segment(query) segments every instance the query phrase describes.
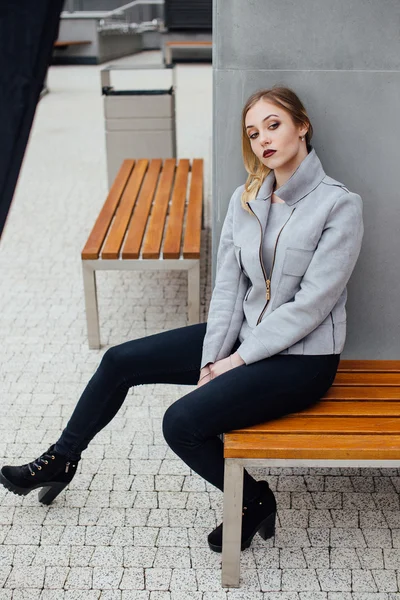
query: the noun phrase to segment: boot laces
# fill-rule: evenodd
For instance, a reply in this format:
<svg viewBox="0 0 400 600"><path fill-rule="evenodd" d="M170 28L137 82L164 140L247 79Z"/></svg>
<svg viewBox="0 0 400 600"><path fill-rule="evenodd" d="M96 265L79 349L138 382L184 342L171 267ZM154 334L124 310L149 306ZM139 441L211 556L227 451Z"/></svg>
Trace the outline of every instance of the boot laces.
<svg viewBox="0 0 400 600"><path fill-rule="evenodd" d="M42 468L41 462L42 464L47 465L50 459L51 460L55 460L55 458L54 454L47 452L46 452L32 462L27 465L31 475L34 476L36 475L35 468L40 471Z"/></svg>

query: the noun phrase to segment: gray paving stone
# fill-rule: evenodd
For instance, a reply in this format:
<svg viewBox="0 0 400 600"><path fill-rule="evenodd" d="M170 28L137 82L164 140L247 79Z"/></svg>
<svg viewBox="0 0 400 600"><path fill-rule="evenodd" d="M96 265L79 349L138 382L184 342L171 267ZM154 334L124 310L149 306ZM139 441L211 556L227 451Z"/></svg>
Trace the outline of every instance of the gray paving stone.
<svg viewBox="0 0 400 600"><path fill-rule="evenodd" d="M157 545L160 547L164 546L181 547L188 547L189 544L188 533L186 528L171 527L167 528L162 526L159 530L159 535L157 541Z"/></svg>
<svg viewBox="0 0 400 600"><path fill-rule="evenodd" d="M189 548L179 547L159 547L156 552L153 565L147 565L156 568L168 568L187 569L191 567L191 561L194 567L194 563L190 553ZM196 549L197 551L201 549Z"/></svg>
<svg viewBox="0 0 400 600"><path fill-rule="evenodd" d="M109 545L113 536L115 529L114 527L102 526L88 526L86 528L85 545L104 546Z"/></svg>
<svg viewBox="0 0 400 600"><path fill-rule="evenodd" d="M131 527L116 527L113 534L111 541L111 545L120 546L132 546L134 537L134 529Z"/></svg>
<svg viewBox="0 0 400 600"><path fill-rule="evenodd" d="M367 545L362 532L358 529L349 529L337 528L331 530L331 543L332 547L354 547L352 548L359 547L363 548Z"/></svg>
<svg viewBox="0 0 400 600"><path fill-rule="evenodd" d="M263 569L279 569L279 552L280 552L278 548L253 548L252 551L254 558L257 567L261 567Z"/></svg>
<svg viewBox="0 0 400 600"><path fill-rule="evenodd" d="M307 567L306 561L302 549L294 549L296 550L282 548L280 551L280 569L302 569Z"/></svg>
<svg viewBox="0 0 400 600"><path fill-rule="evenodd" d="M308 568L319 568L326 569L330 567L330 548L328 546L324 548L322 547L304 548L303 551Z"/></svg>
<svg viewBox="0 0 400 600"><path fill-rule="evenodd" d="M100 590L67 590L65 593L65 600L99 600L100 596Z"/></svg>
<svg viewBox="0 0 400 600"><path fill-rule="evenodd" d="M309 510L278 509L278 515L279 523L281 527L290 528L307 528L309 519Z"/></svg>
<svg viewBox="0 0 400 600"><path fill-rule="evenodd" d="M150 514L150 509L140 509L134 508L136 509L126 509L125 514L125 526L134 526L132 527L139 526L137 527L145 526L148 520L149 512Z"/></svg>
<svg viewBox="0 0 400 600"><path fill-rule="evenodd" d="M140 567L144 568L153 566L156 554L159 551L155 548L145 547L125 547L124 550L124 567Z"/></svg>
<svg viewBox="0 0 400 600"><path fill-rule="evenodd" d="M195 569L177 569L172 570L172 576L170 584L170 590L174 592L175 591L180 591L185 590L186 592L195 591L197 590L197 584L196 573Z"/></svg>
<svg viewBox="0 0 400 600"><path fill-rule="evenodd" d="M12 570L13 570L11 566L0 566L0 590L3 586L4 588L5 583L8 579ZM10 587L12 586L7 586Z"/></svg>
<svg viewBox="0 0 400 600"><path fill-rule="evenodd" d="M377 507L374 501L372 494L361 493L355 492L343 492L342 496L343 498L343 510L349 509L366 510L376 510Z"/></svg>
<svg viewBox="0 0 400 600"><path fill-rule="evenodd" d="M123 590L122 593L121 600L149 600L150 596L150 592L148 591L140 590Z"/></svg>
<svg viewBox="0 0 400 600"><path fill-rule="evenodd" d="M362 569L383 569L383 565L382 548L356 548L356 551L360 560L360 565ZM389 549L388 552L392 552ZM389 566L385 568L390 568Z"/></svg>
<svg viewBox="0 0 400 600"><path fill-rule="evenodd" d="M309 511L309 528L318 528L333 527L334 523L330 513L332 512L327 509L321 510L313 510Z"/></svg>
<svg viewBox="0 0 400 600"><path fill-rule="evenodd" d="M319 584L315 569L282 569L282 591L320 591L320 584Z"/></svg>
<svg viewBox="0 0 400 600"><path fill-rule="evenodd" d="M169 514L168 509L150 509L149 516L146 525L152 527L150 526L157 527L168 527L169 523Z"/></svg>
<svg viewBox="0 0 400 600"><path fill-rule="evenodd" d="M121 600L122 598L122 591L120 590L103 590L100 595L100 600Z"/></svg>
<svg viewBox="0 0 400 600"><path fill-rule="evenodd" d="M146 568L145 571L145 575L146 589L151 590L149 591L156 590L165 591L169 590L170 583L172 575L172 569L160 568Z"/></svg>
<svg viewBox="0 0 400 600"><path fill-rule="evenodd" d="M1 580L4 576L3 573L9 572L9 576L4 584L6 588L37 588L41 589L43 586L45 571L45 567L41 566L25 566L23 569L19 567L13 567L10 573L8 567L4 567L0 569L0 583L1 585Z"/></svg>
<svg viewBox="0 0 400 600"><path fill-rule="evenodd" d="M86 567L71 567L64 585L65 589L71 589L88 590L92 588L92 579L93 569Z"/></svg>
<svg viewBox="0 0 400 600"><path fill-rule="evenodd" d="M329 546L330 542L331 530L327 528L307 528L307 532L310 542L309 542L311 546L324 548Z"/></svg>
<svg viewBox="0 0 400 600"><path fill-rule="evenodd" d="M0 567L11 565L13 564L13 560L15 551L15 546L0 546Z"/></svg>
<svg viewBox="0 0 400 600"><path fill-rule="evenodd" d="M123 574L123 569L116 567L94 567L93 572L93 589L114 589L119 587Z"/></svg>
<svg viewBox="0 0 400 600"><path fill-rule="evenodd" d="M39 546L33 545L20 545L15 548L13 564L14 566L18 566L22 567L32 565L34 559L38 551Z"/></svg>
<svg viewBox="0 0 400 600"><path fill-rule="evenodd" d="M361 531L364 537L369 548L378 548L376 547L385 548L389 548L396 547L394 541L394 534L393 537L393 543L391 532L393 535L395 530L391 531L387 529L367 529L365 528Z"/></svg>
<svg viewBox="0 0 400 600"><path fill-rule="evenodd" d="M283 529L277 529L275 533L275 546L280 548L295 547L305 547L310 546L310 542L307 533L307 529L295 528L287 528Z"/></svg>
<svg viewBox="0 0 400 600"><path fill-rule="evenodd" d="M173 590L171 593L171 600L202 600L203 596L203 592L194 591L190 591L186 590L182 591L177 591Z"/></svg>
<svg viewBox="0 0 400 600"><path fill-rule="evenodd" d="M375 582L377 589L381 592L397 592L398 588L396 574L396 570L389 570L372 570L372 576ZM399 565L398 563L397 569Z"/></svg>
<svg viewBox="0 0 400 600"><path fill-rule="evenodd" d="M69 546L49 546L40 546L38 547L32 562L33 565L58 566L69 566L70 554L71 550Z"/></svg>
<svg viewBox="0 0 400 600"><path fill-rule="evenodd" d="M120 583L120 589L144 589L144 572L143 568L125 568L123 574L122 580Z"/></svg>
<svg viewBox="0 0 400 600"><path fill-rule="evenodd" d="M278 507L283 508L300 510L315 509L316 505L311 492L282 492L279 494L275 494L277 502Z"/></svg>
<svg viewBox="0 0 400 600"><path fill-rule="evenodd" d="M40 600L64 600L65 598L65 593L63 589L43 589L40 595ZM1 600L1 595L0 598Z"/></svg>
<svg viewBox="0 0 400 600"><path fill-rule="evenodd" d="M40 540L41 534L41 525L24 526L14 525L8 528L3 543L7 545L7 544L16 545L21 545L26 544L27 540L29 540L30 544L38 544Z"/></svg>
<svg viewBox="0 0 400 600"><path fill-rule="evenodd" d="M331 569L357 569L361 568L360 561L357 552L355 548L345 548L337 547L331 549L330 558L330 563ZM362 552L366 551L363 548Z"/></svg>
<svg viewBox="0 0 400 600"><path fill-rule="evenodd" d="M370 571L360 570L355 569L351 571L352 579L352 590L355 592L376 592L380 591L377 588L371 573Z"/></svg>
<svg viewBox="0 0 400 600"><path fill-rule="evenodd" d="M266 568L259 571L259 578L261 591L277 591L282 589L282 575L283 571L280 569L272 569Z"/></svg>
<svg viewBox="0 0 400 600"><path fill-rule="evenodd" d="M97 546L92 556L90 561L89 566L96 567L115 567L122 566L123 562L123 549L118 547L108 546L110 547L102 546Z"/></svg>
<svg viewBox="0 0 400 600"><path fill-rule="evenodd" d="M317 575L322 591L352 591L352 570L340 567L338 568L326 569L317 569Z"/></svg>
<svg viewBox="0 0 400 600"><path fill-rule="evenodd" d="M343 510L337 510L333 509L329 512L331 512L332 519L335 527L340 528L359 528L359 512L356 510L351 510L347 509Z"/></svg>
<svg viewBox="0 0 400 600"><path fill-rule="evenodd" d="M55 591L63 589L66 580L70 569L67 567L51 566L47 566L45 570L44 588L51 589Z"/></svg>
<svg viewBox="0 0 400 600"><path fill-rule="evenodd" d="M76 566L77 567L87 567L94 552L95 548L91 546L71 546L70 561L70 566L72 567Z"/></svg>

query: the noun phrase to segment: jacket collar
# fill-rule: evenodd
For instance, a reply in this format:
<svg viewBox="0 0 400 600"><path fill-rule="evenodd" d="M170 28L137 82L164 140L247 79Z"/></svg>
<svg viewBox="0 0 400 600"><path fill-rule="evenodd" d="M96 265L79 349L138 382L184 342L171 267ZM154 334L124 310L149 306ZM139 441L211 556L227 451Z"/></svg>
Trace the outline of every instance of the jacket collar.
<svg viewBox="0 0 400 600"><path fill-rule="evenodd" d="M289 205L293 205L303 198L319 185L326 174L318 157L314 149L312 149L286 183L276 190L276 194ZM260 188L255 200L266 200L271 197L274 183L275 183L275 176L274 171L270 171Z"/></svg>

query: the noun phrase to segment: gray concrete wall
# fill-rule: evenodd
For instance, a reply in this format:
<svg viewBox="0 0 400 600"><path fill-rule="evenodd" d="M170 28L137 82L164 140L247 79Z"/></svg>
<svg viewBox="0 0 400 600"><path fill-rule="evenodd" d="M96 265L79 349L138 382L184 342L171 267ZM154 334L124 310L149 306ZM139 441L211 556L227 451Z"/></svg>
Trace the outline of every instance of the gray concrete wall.
<svg viewBox="0 0 400 600"><path fill-rule="evenodd" d="M240 151L240 121L241 109L248 96L258 89L278 84L288 85L296 91L308 109L315 132L313 143L327 173L361 195L364 202L365 235L361 255L349 285L348 316L348 337L342 358L387 359L400 359L400 197L397 178L400 162L400 119L398 115L400 92L400 4L395 0L376 2L337 0L333 3L329 0L281 0L277 3L271 0L214 0L214 54L213 241L213 261L214 265L221 228L231 194L246 178Z"/></svg>

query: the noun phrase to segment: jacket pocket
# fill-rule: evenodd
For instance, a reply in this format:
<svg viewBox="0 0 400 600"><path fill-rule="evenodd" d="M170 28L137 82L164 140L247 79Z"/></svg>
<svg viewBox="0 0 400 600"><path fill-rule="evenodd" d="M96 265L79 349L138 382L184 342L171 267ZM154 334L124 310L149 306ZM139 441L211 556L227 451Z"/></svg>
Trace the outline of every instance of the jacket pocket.
<svg viewBox="0 0 400 600"><path fill-rule="evenodd" d="M310 263L313 256L314 252L313 250L308 250L296 248L287 248L282 270L284 274L295 276L303 276L307 269Z"/></svg>
<svg viewBox="0 0 400 600"><path fill-rule="evenodd" d="M234 248L235 255L238 262L240 268L243 273L248 277L248 276L244 268L242 263L241 252L241 247L235 245Z"/></svg>
<svg viewBox="0 0 400 600"><path fill-rule="evenodd" d="M251 284L250 287L248 289L244 298L244 301L247 301L250 294L253 286Z"/></svg>

